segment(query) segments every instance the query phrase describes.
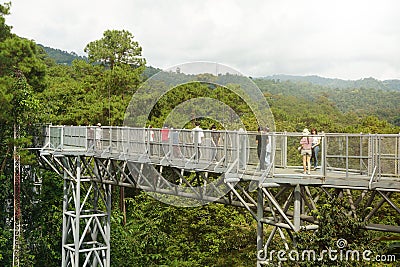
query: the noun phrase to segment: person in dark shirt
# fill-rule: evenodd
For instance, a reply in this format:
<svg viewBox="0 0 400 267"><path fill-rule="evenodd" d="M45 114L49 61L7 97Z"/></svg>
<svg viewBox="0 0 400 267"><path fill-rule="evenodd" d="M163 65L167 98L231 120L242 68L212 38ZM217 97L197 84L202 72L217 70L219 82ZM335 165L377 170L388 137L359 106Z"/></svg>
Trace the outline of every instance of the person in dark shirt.
<svg viewBox="0 0 400 267"><path fill-rule="evenodd" d="M217 157L218 148L220 136L220 132L216 130L216 127L214 123L210 128L211 132L211 137L212 141L211 145L212 147L211 159L214 160L218 160Z"/></svg>
<svg viewBox="0 0 400 267"><path fill-rule="evenodd" d="M257 147L257 153L259 160L259 169L261 170L265 170L266 166L265 162L266 154L266 145L267 137L262 127L259 127L258 129L258 133L256 137Z"/></svg>

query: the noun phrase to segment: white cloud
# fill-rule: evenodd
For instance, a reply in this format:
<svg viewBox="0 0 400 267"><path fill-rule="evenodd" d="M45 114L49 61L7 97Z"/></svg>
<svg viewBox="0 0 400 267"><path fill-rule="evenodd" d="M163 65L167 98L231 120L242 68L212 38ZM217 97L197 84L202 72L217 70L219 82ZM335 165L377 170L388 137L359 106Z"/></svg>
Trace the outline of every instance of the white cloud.
<svg viewBox="0 0 400 267"><path fill-rule="evenodd" d="M197 60L217 62L231 66L249 76L261 76L281 73L299 75L313 74L346 79L357 79L371 76L379 79L400 78L399 53L400 33L397 28L400 23L400 17L395 13L399 10L400 2L393 0L370 1L372 0L333 1L305 0L300 1L280 0L252 0L248 1L230 0L167 0L146 0L84 1L72 0L68 1L52 0L15 0L12 4L12 15L6 18L7 23L13 26L13 31L19 35L52 47L83 54L84 47L91 41L101 38L104 31L108 29L124 29L130 31L142 47L144 56L148 63L156 67L165 68L185 62Z"/></svg>

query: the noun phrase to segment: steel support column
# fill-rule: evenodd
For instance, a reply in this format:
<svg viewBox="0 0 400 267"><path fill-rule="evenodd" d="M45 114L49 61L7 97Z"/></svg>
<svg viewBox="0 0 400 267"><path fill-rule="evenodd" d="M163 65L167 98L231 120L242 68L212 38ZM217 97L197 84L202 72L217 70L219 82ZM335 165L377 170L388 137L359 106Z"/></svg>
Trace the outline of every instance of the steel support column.
<svg viewBox="0 0 400 267"><path fill-rule="evenodd" d="M95 266L110 267L110 227L111 205L111 186L97 183L84 175L87 170L81 166L81 156L69 158L65 157L62 161L64 173L63 223L62 252L62 267Z"/></svg>
<svg viewBox="0 0 400 267"><path fill-rule="evenodd" d="M297 233L300 229L301 223L300 215L302 214L301 211L301 194L300 185L297 184L294 189L294 214L293 219L294 229Z"/></svg>
<svg viewBox="0 0 400 267"><path fill-rule="evenodd" d="M263 225L262 221L264 210L264 198L263 193L261 188L258 188L257 193L258 191L257 204L257 250L258 252L263 249Z"/></svg>

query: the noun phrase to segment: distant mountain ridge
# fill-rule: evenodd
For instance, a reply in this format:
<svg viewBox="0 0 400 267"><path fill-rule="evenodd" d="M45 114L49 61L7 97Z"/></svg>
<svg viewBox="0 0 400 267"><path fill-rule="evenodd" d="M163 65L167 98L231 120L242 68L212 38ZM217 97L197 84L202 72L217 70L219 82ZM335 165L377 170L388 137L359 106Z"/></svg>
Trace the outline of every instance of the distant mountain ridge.
<svg viewBox="0 0 400 267"><path fill-rule="evenodd" d="M48 56L54 60L57 64L60 64L71 65L73 60L78 59L83 60L87 60L87 58L85 57L80 56L74 52L70 52L59 50L61 49L56 49L39 44L38 45L38 46L42 47Z"/></svg>
<svg viewBox="0 0 400 267"><path fill-rule="evenodd" d="M385 90L389 90L400 91L400 80L387 80L381 81L371 77L358 80L349 80L326 78L315 75L305 76L300 76L280 74L279 75L275 75L260 77L255 79L277 80L282 81L304 82L326 87L337 88L341 89L356 88L371 88ZM78 55L74 52L69 52L56 49L39 44L39 46L43 48L50 58L54 59L57 64L62 64L71 65L73 60L78 59L84 60L88 60L87 57L83 57ZM159 71L159 69L151 67L147 67L146 77L149 77L153 74Z"/></svg>
<svg viewBox="0 0 400 267"><path fill-rule="evenodd" d="M262 77L258 79L277 80L282 81L307 82L313 84L327 87L343 89L354 88L371 88L385 90L391 90L400 91L400 80L387 80L381 81L371 77L357 80L344 80L336 78L326 78L315 75L305 76L301 76L278 74L280 75L274 75Z"/></svg>

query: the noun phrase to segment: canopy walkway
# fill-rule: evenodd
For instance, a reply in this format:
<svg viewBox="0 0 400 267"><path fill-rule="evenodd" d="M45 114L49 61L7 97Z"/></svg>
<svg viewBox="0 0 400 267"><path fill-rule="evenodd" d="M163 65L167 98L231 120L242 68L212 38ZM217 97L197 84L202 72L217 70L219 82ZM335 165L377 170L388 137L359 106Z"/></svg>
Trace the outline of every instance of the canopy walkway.
<svg viewBox="0 0 400 267"><path fill-rule="evenodd" d="M357 216L357 208L365 201L373 209L364 217L367 229L400 233L400 226L375 224L373 219L385 202L399 214L400 209L390 198L400 193L400 134L391 135L328 133L320 134L321 142L318 168L305 175L297 149L302 133L274 132L264 133L270 144L261 154L267 156L260 161L256 140L257 132L234 131L204 131L204 138L198 143L198 133L185 129L160 129L117 127L51 126L43 127L36 141L40 159L44 166L50 167L64 178L63 233L62 266L110 266L110 223L112 186L138 188L147 192L161 201L178 206L195 206L213 202L242 207L248 210L258 223L257 236L258 255L266 253L275 235L285 236L281 230L286 229L293 232L318 229L318 220L309 215L309 211L316 208L321 195L346 195L352 208L353 215ZM269 225L273 228L265 242L264 225ZM264 261L258 256L257 262L260 266Z"/></svg>

